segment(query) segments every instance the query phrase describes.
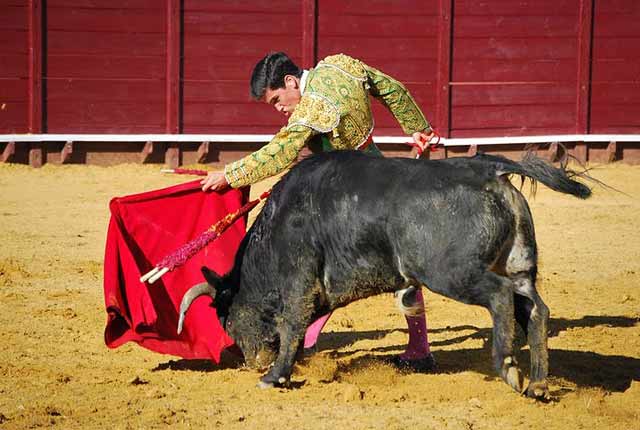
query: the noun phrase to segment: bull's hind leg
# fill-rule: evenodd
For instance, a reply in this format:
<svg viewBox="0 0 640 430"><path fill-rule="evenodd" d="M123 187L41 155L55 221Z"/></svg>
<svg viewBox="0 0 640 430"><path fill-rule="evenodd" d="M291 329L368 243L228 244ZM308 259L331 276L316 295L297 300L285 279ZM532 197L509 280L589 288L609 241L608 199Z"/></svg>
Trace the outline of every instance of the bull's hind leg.
<svg viewBox="0 0 640 430"><path fill-rule="evenodd" d="M513 346L515 334L514 317L514 303L511 283L508 279L491 272L487 272L484 279L477 286L482 289L483 284L495 287L486 289L489 293L488 300L488 309L491 315L493 322L492 354L496 371L508 385L518 392L522 392L522 383L523 379L513 352Z"/></svg>
<svg viewBox="0 0 640 430"><path fill-rule="evenodd" d="M511 186L507 195L512 199L514 212L516 216L515 233L512 245L507 251L503 270L512 281L514 285L515 301L515 317L527 335L527 342L530 348L531 372L531 381L526 392L528 396L540 399L547 399L549 395L546 380L548 372L547 328L549 316L549 310L536 291L535 282L537 271L537 250L533 222L528 205L523 196Z"/></svg>
<svg viewBox="0 0 640 430"><path fill-rule="evenodd" d="M547 337L549 314L549 310L537 292L535 285L535 276L530 274L521 274L511 277L515 285L516 299L516 316L525 331L530 349L531 371L531 380L526 392L527 396L544 400L550 398L546 378L548 374L548 356Z"/></svg>
<svg viewBox="0 0 640 430"><path fill-rule="evenodd" d="M450 281L442 283L436 282L431 283L428 287L434 291L461 302L483 306L488 309L493 321L493 331L492 354L495 368L497 372L506 383L518 392L522 392L522 377L513 354L513 345L515 333L513 284L509 278L487 271L466 277L466 281L461 284Z"/></svg>

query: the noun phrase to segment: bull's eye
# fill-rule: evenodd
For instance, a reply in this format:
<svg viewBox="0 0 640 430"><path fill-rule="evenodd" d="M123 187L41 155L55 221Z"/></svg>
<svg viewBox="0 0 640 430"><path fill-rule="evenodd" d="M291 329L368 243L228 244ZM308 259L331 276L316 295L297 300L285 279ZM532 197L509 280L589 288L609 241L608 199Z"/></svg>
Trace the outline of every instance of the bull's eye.
<svg viewBox="0 0 640 430"><path fill-rule="evenodd" d="M231 327L232 326L232 322L231 321L227 321L227 327Z"/></svg>

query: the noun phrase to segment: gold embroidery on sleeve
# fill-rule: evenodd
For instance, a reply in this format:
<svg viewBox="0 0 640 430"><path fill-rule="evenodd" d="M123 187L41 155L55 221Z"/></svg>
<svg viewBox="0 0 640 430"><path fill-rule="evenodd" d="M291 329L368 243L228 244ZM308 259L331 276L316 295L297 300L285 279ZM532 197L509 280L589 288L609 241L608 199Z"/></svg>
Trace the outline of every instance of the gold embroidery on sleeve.
<svg viewBox="0 0 640 430"><path fill-rule="evenodd" d="M294 111L289 121L287 128L303 125L311 128L319 132L324 133L328 132L334 129L340 121L340 115L337 107L326 96L308 91L301 99Z"/></svg>

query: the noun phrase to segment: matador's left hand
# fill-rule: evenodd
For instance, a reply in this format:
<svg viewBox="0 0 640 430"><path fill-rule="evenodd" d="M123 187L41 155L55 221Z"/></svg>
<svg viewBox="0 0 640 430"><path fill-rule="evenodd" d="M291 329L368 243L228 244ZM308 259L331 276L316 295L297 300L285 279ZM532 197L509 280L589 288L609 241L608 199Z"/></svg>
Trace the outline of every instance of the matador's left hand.
<svg viewBox="0 0 640 430"><path fill-rule="evenodd" d="M412 134L413 142L420 147L422 151L419 151L418 148L414 147L411 152L411 157L414 158L419 154L421 155L428 147L431 141L436 135L432 130L427 134L424 130L420 132L416 132Z"/></svg>

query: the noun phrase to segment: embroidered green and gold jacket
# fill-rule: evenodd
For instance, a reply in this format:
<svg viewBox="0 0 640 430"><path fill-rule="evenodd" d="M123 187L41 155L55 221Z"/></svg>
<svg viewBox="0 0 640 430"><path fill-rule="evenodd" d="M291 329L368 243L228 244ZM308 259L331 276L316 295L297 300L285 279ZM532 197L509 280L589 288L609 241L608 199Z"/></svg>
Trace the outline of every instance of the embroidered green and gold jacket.
<svg viewBox="0 0 640 430"><path fill-rule="evenodd" d="M430 130L430 125L405 87L398 81L358 60L342 54L338 54L324 59L313 69L309 72L301 98L286 126L281 129L267 145L242 159L225 166L225 176L229 184L234 188L245 186L282 172L296 159L301 149L319 134L323 134L328 145L324 145L325 150L357 149L367 141L373 129L374 125L369 96L370 94L383 103L391 112L397 120L405 133L410 135L417 131Z"/></svg>

